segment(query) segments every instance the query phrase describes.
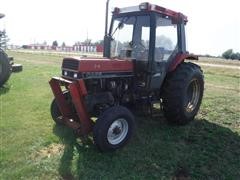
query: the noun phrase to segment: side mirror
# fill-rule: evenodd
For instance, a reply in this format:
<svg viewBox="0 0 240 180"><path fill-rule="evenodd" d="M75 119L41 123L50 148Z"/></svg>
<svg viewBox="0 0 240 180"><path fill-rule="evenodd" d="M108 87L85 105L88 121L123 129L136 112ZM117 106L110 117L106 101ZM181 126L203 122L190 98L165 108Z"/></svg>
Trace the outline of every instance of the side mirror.
<svg viewBox="0 0 240 180"><path fill-rule="evenodd" d="M119 22L118 26L118 30L119 28L120 30L124 27L124 23L123 22Z"/></svg>

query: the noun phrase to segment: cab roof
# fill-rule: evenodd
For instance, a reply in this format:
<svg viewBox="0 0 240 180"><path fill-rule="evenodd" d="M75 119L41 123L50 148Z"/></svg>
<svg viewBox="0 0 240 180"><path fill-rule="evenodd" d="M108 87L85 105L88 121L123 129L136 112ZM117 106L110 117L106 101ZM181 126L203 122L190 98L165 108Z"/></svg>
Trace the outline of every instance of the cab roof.
<svg viewBox="0 0 240 180"><path fill-rule="evenodd" d="M142 12L140 11L149 12L154 12L168 16L169 16L177 20L179 20L181 18L186 22L188 21L186 16L183 14L182 13L171 10L158 5L156 5L146 2L144 2L137 6L133 6L121 8L115 7L113 13L114 15L127 13L136 12Z"/></svg>

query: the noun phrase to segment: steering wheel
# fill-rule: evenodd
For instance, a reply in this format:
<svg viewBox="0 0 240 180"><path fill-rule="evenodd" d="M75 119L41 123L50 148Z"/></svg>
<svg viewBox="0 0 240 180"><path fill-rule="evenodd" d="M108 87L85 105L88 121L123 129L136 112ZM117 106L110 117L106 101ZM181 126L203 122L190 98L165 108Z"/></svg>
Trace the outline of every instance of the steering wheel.
<svg viewBox="0 0 240 180"><path fill-rule="evenodd" d="M136 43L131 42L132 49L136 51L137 52L144 52L146 49L147 51L147 49L141 41L140 41Z"/></svg>
<svg viewBox="0 0 240 180"><path fill-rule="evenodd" d="M134 58L139 59L139 60L144 58L145 59L144 57L146 56L147 49L142 42L138 41L140 42L134 43L132 43L132 54Z"/></svg>

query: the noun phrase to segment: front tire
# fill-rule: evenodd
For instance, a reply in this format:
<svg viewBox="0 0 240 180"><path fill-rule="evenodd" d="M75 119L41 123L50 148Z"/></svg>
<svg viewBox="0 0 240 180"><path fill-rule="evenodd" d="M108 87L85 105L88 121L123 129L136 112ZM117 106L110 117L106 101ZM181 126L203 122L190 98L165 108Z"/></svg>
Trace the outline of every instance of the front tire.
<svg viewBox="0 0 240 180"><path fill-rule="evenodd" d="M199 109L202 99L204 88L204 81L203 74L201 69L198 65L191 63L186 63L184 62L178 66L176 70L172 72L168 75L164 84L163 91L163 97L162 95L163 103L163 108L164 114L168 122L181 125L187 124L189 122L194 119Z"/></svg>
<svg viewBox="0 0 240 180"><path fill-rule="evenodd" d="M130 111L126 108L121 106L114 106L109 108L101 114L96 123L93 130L93 135L94 141L96 145L100 151L105 152L113 151L122 147L129 141L133 133L135 125L134 121L134 117Z"/></svg>
<svg viewBox="0 0 240 180"><path fill-rule="evenodd" d="M54 98L51 104L50 109L51 114L52 118L56 124L60 125L63 124L62 117L63 119L62 114L60 111L55 98ZM70 103L70 93L67 91L66 91L62 94L64 94L64 96L68 103Z"/></svg>

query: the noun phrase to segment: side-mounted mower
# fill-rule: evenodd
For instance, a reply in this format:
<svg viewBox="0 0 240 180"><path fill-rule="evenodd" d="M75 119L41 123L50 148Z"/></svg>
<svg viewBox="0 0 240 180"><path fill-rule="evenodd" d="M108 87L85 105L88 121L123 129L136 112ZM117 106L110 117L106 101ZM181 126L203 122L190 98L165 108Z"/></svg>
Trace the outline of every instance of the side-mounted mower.
<svg viewBox="0 0 240 180"><path fill-rule="evenodd" d="M204 89L204 82L202 70L198 65L188 62L183 61L187 59L198 60L197 56L189 54L186 49L185 32L185 26L187 22L187 17L181 13L176 12L159 6L148 3L143 3L138 6L123 8L115 8L113 12L111 24L109 31L104 38L104 58L75 58L77 57L64 58L62 64L62 77L55 77L50 80L50 85L55 97L51 105L51 112L53 120L58 124L63 124L73 129L80 135L87 135L92 132L94 141L97 147L102 151L112 151L124 146L130 139L134 131L134 116L131 111L132 107L136 107L146 104L151 106L156 102L160 103L165 117L168 122L176 124L183 125L194 119L200 107Z"/></svg>

